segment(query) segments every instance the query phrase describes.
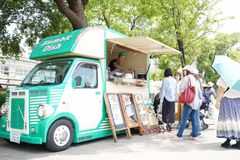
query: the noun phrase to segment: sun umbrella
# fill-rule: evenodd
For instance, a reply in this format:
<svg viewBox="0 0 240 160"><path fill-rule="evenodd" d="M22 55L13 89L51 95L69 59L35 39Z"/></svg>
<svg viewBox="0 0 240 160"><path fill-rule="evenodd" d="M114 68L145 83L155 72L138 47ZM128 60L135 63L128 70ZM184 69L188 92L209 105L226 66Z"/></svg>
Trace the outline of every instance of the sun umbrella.
<svg viewBox="0 0 240 160"><path fill-rule="evenodd" d="M233 60L226 56L222 55L216 55L214 61L212 65L213 67L223 79L231 89L238 91L240 91L240 63Z"/></svg>

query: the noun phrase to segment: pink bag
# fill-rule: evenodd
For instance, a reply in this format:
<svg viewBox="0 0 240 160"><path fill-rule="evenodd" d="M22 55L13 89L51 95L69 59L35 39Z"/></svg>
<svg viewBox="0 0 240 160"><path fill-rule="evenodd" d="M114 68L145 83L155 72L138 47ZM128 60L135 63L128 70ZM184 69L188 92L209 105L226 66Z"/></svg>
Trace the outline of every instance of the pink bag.
<svg viewBox="0 0 240 160"><path fill-rule="evenodd" d="M179 102L182 103L188 103L188 104L192 102L193 102L196 92L195 91L195 87L191 85L191 82L189 78L189 86L188 88L184 90L185 91L181 93L179 97Z"/></svg>

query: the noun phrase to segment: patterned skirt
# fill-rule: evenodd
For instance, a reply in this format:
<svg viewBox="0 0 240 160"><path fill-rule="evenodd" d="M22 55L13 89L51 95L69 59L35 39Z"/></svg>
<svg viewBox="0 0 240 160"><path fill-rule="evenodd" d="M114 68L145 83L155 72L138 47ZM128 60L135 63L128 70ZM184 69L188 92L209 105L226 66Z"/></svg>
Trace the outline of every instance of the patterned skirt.
<svg viewBox="0 0 240 160"><path fill-rule="evenodd" d="M223 97L222 101L221 102L219 113L217 129L217 137L220 138L227 138L233 140L240 140L240 98L231 98Z"/></svg>

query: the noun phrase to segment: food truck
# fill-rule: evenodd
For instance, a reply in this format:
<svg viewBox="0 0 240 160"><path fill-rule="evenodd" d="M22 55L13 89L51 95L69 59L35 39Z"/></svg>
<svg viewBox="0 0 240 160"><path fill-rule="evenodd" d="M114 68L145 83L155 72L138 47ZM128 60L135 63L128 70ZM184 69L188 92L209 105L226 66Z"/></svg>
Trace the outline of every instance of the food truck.
<svg viewBox="0 0 240 160"><path fill-rule="evenodd" d="M6 101L0 110L3 115L0 119L0 137L8 141L17 143L24 142L34 144L45 144L50 151L59 151L67 149L73 143L77 143L91 140L112 135L111 129L106 111L103 95L105 92L114 93L136 93L148 97L150 92L148 66L150 54L177 54L180 52L148 37L130 37L107 28L101 27L90 27L50 37L45 38L38 43L31 53L30 58L41 62L32 69L19 86L12 90L8 90L6 96ZM108 69L108 65L110 61L118 56L121 51L126 52L126 59L120 65L130 70L126 73L116 72L113 75Z"/></svg>

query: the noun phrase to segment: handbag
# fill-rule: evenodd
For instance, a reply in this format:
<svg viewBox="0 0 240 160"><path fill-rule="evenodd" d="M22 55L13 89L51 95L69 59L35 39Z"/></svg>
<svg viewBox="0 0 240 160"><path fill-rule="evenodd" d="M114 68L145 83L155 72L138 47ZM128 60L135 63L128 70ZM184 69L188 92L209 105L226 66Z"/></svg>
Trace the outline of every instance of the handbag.
<svg viewBox="0 0 240 160"><path fill-rule="evenodd" d="M188 88L185 89L184 92L181 93L179 97L179 102L182 103L189 103L193 102L193 101L195 97L196 92L195 91L195 87L191 85L191 81L189 79L189 84Z"/></svg>

